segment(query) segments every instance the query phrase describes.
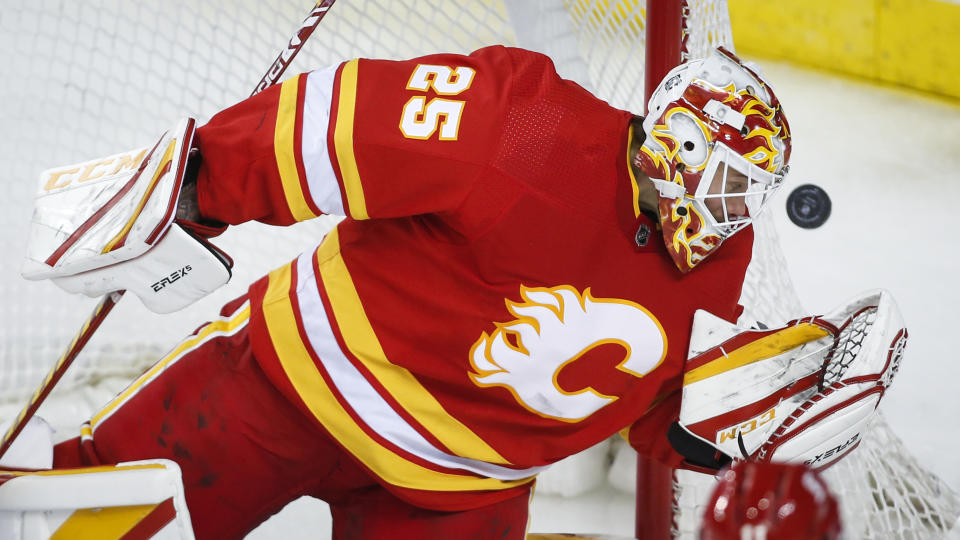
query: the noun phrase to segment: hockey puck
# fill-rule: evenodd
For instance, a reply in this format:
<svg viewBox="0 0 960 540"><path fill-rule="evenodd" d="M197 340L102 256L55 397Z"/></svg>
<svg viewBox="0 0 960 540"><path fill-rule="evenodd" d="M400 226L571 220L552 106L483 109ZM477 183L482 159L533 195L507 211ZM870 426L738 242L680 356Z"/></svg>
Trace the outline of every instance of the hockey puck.
<svg viewBox="0 0 960 540"><path fill-rule="evenodd" d="M787 215L793 223L802 228L811 229L820 227L829 218L831 211L831 200L825 191L817 185L805 184L794 189L787 198L786 205Z"/></svg>

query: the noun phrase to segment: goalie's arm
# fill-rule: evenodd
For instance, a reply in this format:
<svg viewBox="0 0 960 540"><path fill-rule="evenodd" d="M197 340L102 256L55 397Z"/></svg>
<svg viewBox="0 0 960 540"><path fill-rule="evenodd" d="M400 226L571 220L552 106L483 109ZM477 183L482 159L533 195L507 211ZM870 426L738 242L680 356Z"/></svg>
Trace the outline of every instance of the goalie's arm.
<svg viewBox="0 0 960 540"><path fill-rule="evenodd" d="M515 64L509 57L521 52L493 46L467 56L450 54L432 55L405 61L360 59L293 77L223 111L197 130L194 144L201 158L197 180L199 210L204 218L233 225L252 220L283 226L325 214L343 215L356 219L401 217L456 210L477 183L498 147L514 78ZM548 74L549 59L528 52L526 61Z"/></svg>

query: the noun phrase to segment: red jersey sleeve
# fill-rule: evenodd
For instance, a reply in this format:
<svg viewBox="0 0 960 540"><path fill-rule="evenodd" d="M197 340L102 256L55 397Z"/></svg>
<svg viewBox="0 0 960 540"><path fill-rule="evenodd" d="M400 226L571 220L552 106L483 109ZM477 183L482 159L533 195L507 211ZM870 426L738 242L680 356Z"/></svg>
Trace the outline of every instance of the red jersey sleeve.
<svg viewBox="0 0 960 540"><path fill-rule="evenodd" d="M469 56L443 54L402 61L355 59L327 69L299 75L219 113L197 132L197 143L203 159L198 178L198 200L203 217L234 224L254 220L282 226L326 213L346 215L354 219L385 218L451 211L468 195L489 161L501 136L499 127L510 103L513 64L507 49L498 46L479 50Z"/></svg>

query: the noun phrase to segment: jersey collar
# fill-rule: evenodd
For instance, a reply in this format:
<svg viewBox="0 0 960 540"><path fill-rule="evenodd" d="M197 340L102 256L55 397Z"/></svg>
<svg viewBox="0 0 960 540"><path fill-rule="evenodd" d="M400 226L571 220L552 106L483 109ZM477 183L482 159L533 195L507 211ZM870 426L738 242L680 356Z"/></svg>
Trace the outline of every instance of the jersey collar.
<svg viewBox="0 0 960 540"><path fill-rule="evenodd" d="M632 157L630 153L634 137L634 126L632 120L628 125L627 135L626 166L631 188L632 206L634 219L633 232L633 241L636 251L643 252L665 251L663 242L660 238L661 232L659 222L655 216L644 212L639 205L639 184L632 167Z"/></svg>

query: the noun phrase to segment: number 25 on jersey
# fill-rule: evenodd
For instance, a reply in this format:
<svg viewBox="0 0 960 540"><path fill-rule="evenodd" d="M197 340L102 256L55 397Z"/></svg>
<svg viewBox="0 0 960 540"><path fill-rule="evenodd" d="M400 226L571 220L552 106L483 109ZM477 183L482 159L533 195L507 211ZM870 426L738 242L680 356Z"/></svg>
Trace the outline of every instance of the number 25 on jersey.
<svg viewBox="0 0 960 540"><path fill-rule="evenodd" d="M459 126L465 102L461 100L448 99L444 97L435 97L427 101L425 94L411 97L403 107L400 125L401 131L406 138L419 139L429 139L439 129L439 140L456 140L458 136ZM407 85L406 89L426 92L431 89L441 96L456 96L469 88L475 75L475 70L467 67L458 67L452 69L448 66L419 64L413 72Z"/></svg>

